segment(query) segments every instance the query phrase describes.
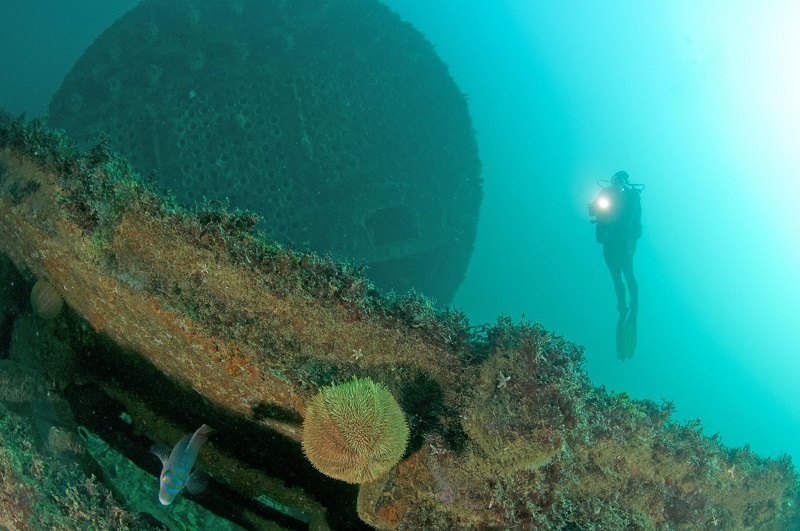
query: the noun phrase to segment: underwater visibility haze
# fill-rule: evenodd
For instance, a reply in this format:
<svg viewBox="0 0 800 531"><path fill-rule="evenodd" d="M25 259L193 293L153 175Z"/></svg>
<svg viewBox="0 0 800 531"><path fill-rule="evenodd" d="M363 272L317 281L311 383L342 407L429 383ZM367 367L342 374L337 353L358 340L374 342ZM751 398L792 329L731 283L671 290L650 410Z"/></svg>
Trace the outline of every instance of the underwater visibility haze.
<svg viewBox="0 0 800 531"><path fill-rule="evenodd" d="M499 314L530 320L585 348L586 366L593 383L636 398L675 401L677 420L701 419L706 434L720 433L724 444L775 457L785 452L800 459L800 220L797 207L800 189L800 40L800 4L789 0L761 2L654 2L583 0L386 0L382 1L426 36L467 98L482 165L483 197L473 253L465 276L450 305L465 312L472 324L495 321ZM0 107L32 118L43 113L72 65L99 34L138 2L117 0L77 2L0 0ZM620 362L615 354L616 299L587 208L604 182L620 169L628 172L631 183L646 185L641 194L643 232L633 260L639 286L638 342L634 358Z"/></svg>
<svg viewBox="0 0 800 531"><path fill-rule="evenodd" d="M484 199L475 251L466 279L453 302L480 323L499 313L530 318L585 346L589 373L595 383L640 397L675 400L678 418L701 418L709 433L721 432L724 442L773 455L800 452L800 310L800 223L796 207L800 161L796 147L800 142L800 47L793 29L800 21L800 6L791 1L638 3L633 1L487 2L405 2L389 1L390 5L424 32L450 67L456 81L468 95L484 167ZM614 352L615 301L612 284L585 208L600 191L595 181L608 180L617 170L627 170L633 183L643 183L643 232L634 260L640 293L638 346L634 360L619 363Z"/></svg>

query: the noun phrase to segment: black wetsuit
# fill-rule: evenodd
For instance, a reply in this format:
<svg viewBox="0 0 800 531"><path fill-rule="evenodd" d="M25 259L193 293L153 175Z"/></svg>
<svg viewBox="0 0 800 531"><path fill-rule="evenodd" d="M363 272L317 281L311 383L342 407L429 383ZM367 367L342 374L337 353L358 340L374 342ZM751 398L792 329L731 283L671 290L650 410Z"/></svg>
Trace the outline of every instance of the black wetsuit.
<svg viewBox="0 0 800 531"><path fill-rule="evenodd" d="M641 204L638 189L628 186L622 188L610 187L603 191L603 195L609 200L609 209L597 214L597 241L603 244L604 258L613 280L617 303L617 307L621 314L627 313L626 294L626 282L630 298L630 306L632 317L638 310L638 286L633 269L633 255L636 249L636 243L641 235Z"/></svg>

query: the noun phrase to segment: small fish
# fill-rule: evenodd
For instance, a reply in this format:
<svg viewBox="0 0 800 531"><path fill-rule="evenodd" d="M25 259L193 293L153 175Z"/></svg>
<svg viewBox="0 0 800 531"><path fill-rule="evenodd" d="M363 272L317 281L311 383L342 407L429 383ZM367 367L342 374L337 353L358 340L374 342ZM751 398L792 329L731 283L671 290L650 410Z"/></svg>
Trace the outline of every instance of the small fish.
<svg viewBox="0 0 800 531"><path fill-rule="evenodd" d="M192 473L192 468L198 455L200 447L206 442L212 429L204 423L194 434L188 434L181 439L171 451L166 445L158 444L152 446L150 452L156 455L161 460L163 467L160 476L160 484L159 501L164 505L170 505L177 494L185 487L189 493L194 494L201 492L206 486L208 479L206 474L197 470Z"/></svg>

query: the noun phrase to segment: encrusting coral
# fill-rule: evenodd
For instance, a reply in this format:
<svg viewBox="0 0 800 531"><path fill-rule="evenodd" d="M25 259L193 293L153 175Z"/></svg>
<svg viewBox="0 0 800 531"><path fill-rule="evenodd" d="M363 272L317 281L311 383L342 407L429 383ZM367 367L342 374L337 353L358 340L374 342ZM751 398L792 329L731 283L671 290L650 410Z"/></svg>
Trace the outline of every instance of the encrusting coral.
<svg viewBox="0 0 800 531"><path fill-rule="evenodd" d="M266 492L280 505L304 504L305 515L324 506L331 527L355 529L361 520L374 528L439 529L798 529L798 480L790 458L764 459L744 448L732 449L703 434L700 424L671 421L672 405L631 399L593 386L584 371L582 349L534 324L502 317L490 325L471 327L460 312L437 309L423 296L385 297L355 267L274 244L253 231L254 216L218 208L185 211L137 177L125 162L100 145L84 155L41 122L27 124L0 113L0 250L27 279L46 278L58 288L68 306L44 332L59 335L75 354L82 382L66 383L60 368L58 383L75 408L94 387L126 404L136 434L168 441L183 430L172 425L207 423L217 429L207 468L227 497L241 492L253 498ZM314 418L314 397L327 387L354 379L367 378L390 389L409 422L409 444L401 461L374 480L352 487L315 471L301 452L303 418ZM98 408L87 408L83 422L92 422ZM42 356L44 372L52 379L48 356Z"/></svg>
<svg viewBox="0 0 800 531"><path fill-rule="evenodd" d="M66 457L39 450L36 444L37 438L24 418L14 413L0 402L0 509L0 529L112 529L146 530L151 528L135 514L126 510L96 478L86 477L76 462L70 460Z"/></svg>

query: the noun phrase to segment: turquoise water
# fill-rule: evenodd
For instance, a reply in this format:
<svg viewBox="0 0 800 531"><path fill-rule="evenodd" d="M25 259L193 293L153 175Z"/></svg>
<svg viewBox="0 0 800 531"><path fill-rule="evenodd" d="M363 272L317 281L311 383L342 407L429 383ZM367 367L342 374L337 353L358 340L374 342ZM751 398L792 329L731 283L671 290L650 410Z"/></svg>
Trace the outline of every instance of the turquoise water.
<svg viewBox="0 0 800 531"><path fill-rule="evenodd" d="M428 36L468 97L484 167L484 201L477 242L468 274L454 301L476 323L493 320L498 313L530 318L586 347L587 367L595 383L638 397L675 400L678 419L702 418L708 434L719 432L727 445L750 444L753 450L765 455L800 454L799 300L800 224L793 208L800 164L795 151L800 139L800 105L796 99L800 58L794 29L800 24L800 7L791 2L747 3L681 1L652 3L630 1L392 0L386 3ZM13 113L40 114L75 60L101 31L136 2L82 1L79 8L57 1L0 1L0 50L0 102ZM640 287L639 342L634 360L618 362L614 350L615 303L612 285L585 208L598 192L596 182L624 168L633 182L647 184L642 197L644 233L634 260Z"/></svg>
<svg viewBox="0 0 800 531"><path fill-rule="evenodd" d="M750 444L755 451L772 456L784 451L800 456L799 300L800 226L794 207L800 161L795 149L800 138L800 103L797 99L800 42L792 29L800 22L800 7L797 3L697 2L541 1L460 2L395 0L388 3L429 37L469 99L484 166L485 196L475 252L465 281L454 301L476 321L486 321L501 312L517 317L524 314L586 347L587 367L595 383L640 397L675 399L678 419L702 418L708 435L719 431L727 445ZM642 195L644 232L634 260L640 289L639 340L635 359L617 362L614 348L615 302L612 285L585 209L598 192L595 182L623 169L646 188Z"/></svg>

